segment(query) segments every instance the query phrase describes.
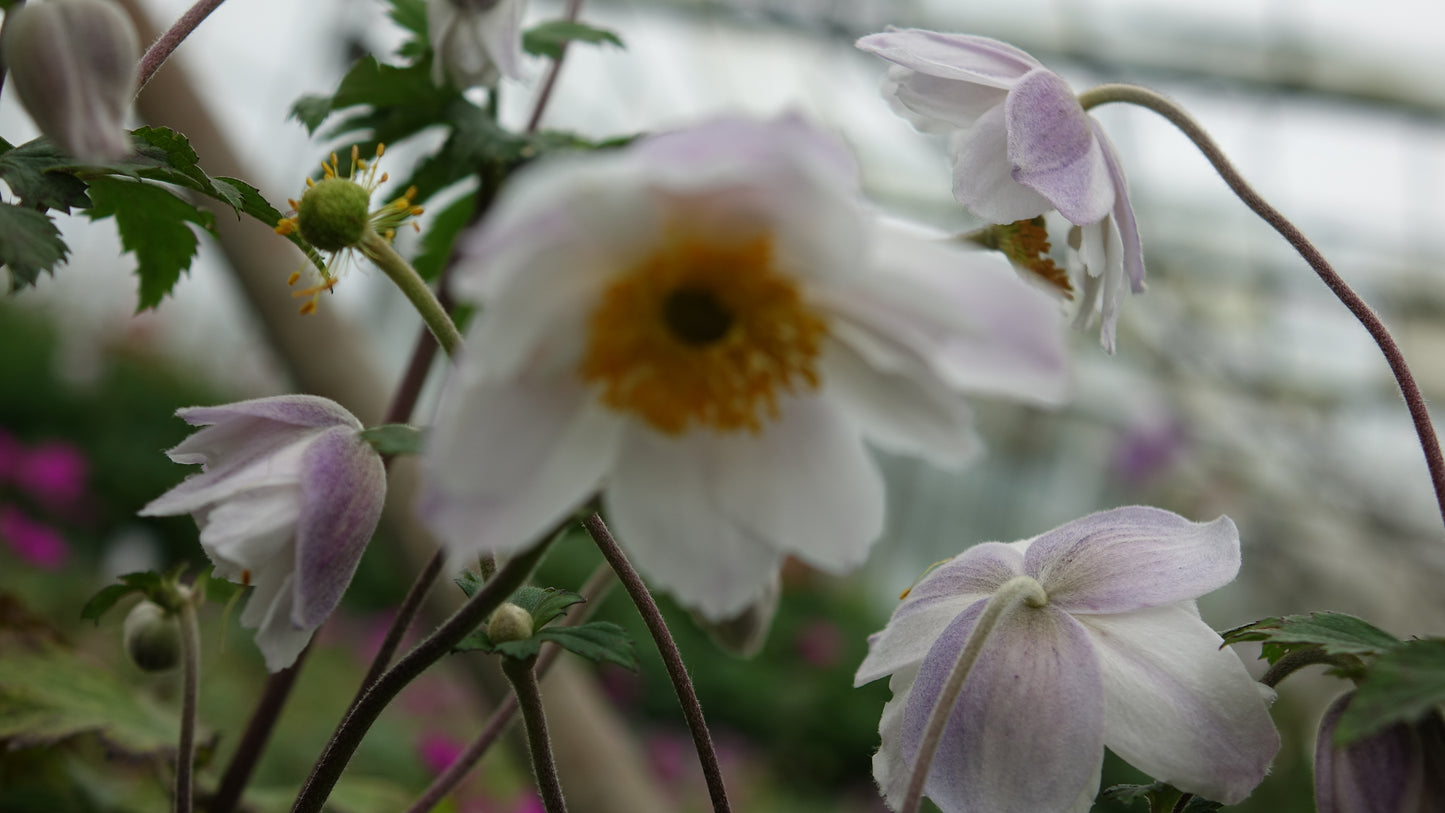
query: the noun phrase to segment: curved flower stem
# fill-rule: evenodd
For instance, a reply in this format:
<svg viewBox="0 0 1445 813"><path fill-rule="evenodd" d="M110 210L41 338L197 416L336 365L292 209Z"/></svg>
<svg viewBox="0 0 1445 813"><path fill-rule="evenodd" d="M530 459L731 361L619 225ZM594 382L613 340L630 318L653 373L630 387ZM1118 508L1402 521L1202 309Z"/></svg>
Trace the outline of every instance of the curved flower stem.
<svg viewBox="0 0 1445 813"><path fill-rule="evenodd" d="M550 534L531 549L514 557L468 601L430 635L383 673L348 711L315 764L292 808L293 813L318 813L321 809L365 734L383 710L402 689L434 663L446 654L524 583L555 537Z"/></svg>
<svg viewBox="0 0 1445 813"><path fill-rule="evenodd" d="M512 721L518 706L515 694L506 697L493 713L480 733L404 813L427 813L443 800L466 776ZM585 622L593 613L604 595L616 581L614 572L604 563L592 575L579 591L587 602L576 616L567 618L561 626L573 626ZM539 681L545 676L562 650L558 645L549 642L543 645L535 670Z"/></svg>
<svg viewBox="0 0 1445 813"><path fill-rule="evenodd" d="M461 335L445 309L412 266L396 252L388 241L374 231L368 231L361 240L360 249L391 279L414 306L443 349L451 356L455 355L462 345Z"/></svg>
<svg viewBox="0 0 1445 813"><path fill-rule="evenodd" d="M1318 250L1296 227L1249 186L1207 132L1172 100L1147 88L1124 84L1108 84L1093 88L1080 95L1080 104L1086 109L1109 103L1122 102L1140 106L1159 114L1173 124L1196 145L1237 197L1289 242L1337 297L1366 329L1384 354L1403 396L1412 419L1425 457L1443 522L1445 518L1445 461L1423 397L1399 348L1383 323L1370 307L1340 276Z"/></svg>
<svg viewBox="0 0 1445 813"><path fill-rule="evenodd" d="M521 710L530 751L534 776L547 813L566 813L566 807L546 727L545 714L537 678L534 668L536 657L520 660L503 656L501 669L512 684L515 698Z"/></svg>
<svg viewBox="0 0 1445 813"><path fill-rule="evenodd" d="M715 813L728 813L730 809L722 773L708 727L684 662L659 609L641 578L632 566L599 515L594 512L582 521L584 526L636 606L656 643L674 687L694 741Z"/></svg>
<svg viewBox="0 0 1445 813"><path fill-rule="evenodd" d="M175 813L190 813L193 809L193 767L195 756L194 742L198 700L200 637L194 598L182 587L182 598L179 614L183 664L183 695L178 748L175 793Z"/></svg>
<svg viewBox="0 0 1445 813"><path fill-rule="evenodd" d="M536 132L549 101L563 65L568 48L565 42L561 45L558 57L550 66L528 121L525 132L529 134ZM568 0L563 19L569 22L575 22L580 14L583 0Z"/></svg>
<svg viewBox="0 0 1445 813"><path fill-rule="evenodd" d="M1317 664L1334 666L1346 671L1359 673L1363 671L1363 665L1358 657L1347 655L1336 655L1327 653L1322 649L1304 649L1289 652L1276 661L1259 680L1263 685L1274 688L1287 677L1300 669Z"/></svg>
<svg viewBox="0 0 1445 813"><path fill-rule="evenodd" d="M231 813L239 801L254 771L255 766L268 741L302 666L311 650L310 643L298 654L296 661L291 666L269 675L261 696L256 705L214 795L205 806L207 813Z"/></svg>
<svg viewBox="0 0 1445 813"><path fill-rule="evenodd" d="M151 45L141 59L136 94L142 90L161 66L184 40L199 26L201 22L220 6L224 0L199 0L186 12L159 38Z"/></svg>
<svg viewBox="0 0 1445 813"><path fill-rule="evenodd" d="M898 811L902 813L916 813L920 804L926 779L955 703L969 673L977 661L988 638L1001 619L1022 604L1040 608L1047 603L1047 596L1037 581L1027 576L1016 576L999 587L989 599L958 657L927 719L906 791Z"/></svg>

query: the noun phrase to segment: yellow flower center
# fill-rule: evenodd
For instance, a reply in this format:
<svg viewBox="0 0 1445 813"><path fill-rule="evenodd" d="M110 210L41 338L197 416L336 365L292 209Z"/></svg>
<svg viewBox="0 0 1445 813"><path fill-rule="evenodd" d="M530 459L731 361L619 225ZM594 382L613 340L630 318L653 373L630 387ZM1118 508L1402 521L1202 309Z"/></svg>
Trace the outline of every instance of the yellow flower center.
<svg viewBox="0 0 1445 813"><path fill-rule="evenodd" d="M729 243L712 242L695 235L674 232L658 249L610 283L591 315L587 345L580 371L586 381L600 386L602 402L613 409L637 415L663 433L678 434L696 425L722 432L760 430L763 418L776 416L779 394L820 385L816 362L828 328L822 316L804 302L796 282L775 269L770 236Z"/></svg>

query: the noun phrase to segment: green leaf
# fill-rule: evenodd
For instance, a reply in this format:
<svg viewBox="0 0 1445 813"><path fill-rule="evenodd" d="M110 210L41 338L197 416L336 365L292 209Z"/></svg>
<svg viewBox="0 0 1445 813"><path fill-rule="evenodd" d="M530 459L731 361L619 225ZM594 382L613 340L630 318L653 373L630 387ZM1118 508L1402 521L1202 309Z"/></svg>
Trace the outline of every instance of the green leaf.
<svg viewBox="0 0 1445 813"><path fill-rule="evenodd" d="M53 272L55 266L63 261L68 254L68 248L50 217L38 210L5 203L0 205L0 264L10 268L11 289L15 290L36 283L41 272Z"/></svg>
<svg viewBox="0 0 1445 813"><path fill-rule="evenodd" d="M632 640L620 626L610 622L593 622L571 627L547 627L537 631L530 640L497 645L496 650L511 655L510 646L532 642L551 641L580 656L596 662L610 662L636 672L638 668Z"/></svg>
<svg viewBox="0 0 1445 813"><path fill-rule="evenodd" d="M1335 734L1335 743L1342 745L1377 732L1395 723L1411 723L1445 702L1445 639L1432 638L1405 642L1382 654L1372 664L1338 723Z"/></svg>
<svg viewBox="0 0 1445 813"><path fill-rule="evenodd" d="M585 603L586 599L579 594L568 590L549 589L539 603L530 612L533 617L534 629L540 629L558 617L564 614L567 608L580 603Z"/></svg>
<svg viewBox="0 0 1445 813"><path fill-rule="evenodd" d="M68 213L74 208L89 208L90 201L86 194L86 184L76 176L56 169L73 166L75 160L61 151L46 138L41 137L0 154L0 176L20 201L30 208L55 209Z"/></svg>
<svg viewBox="0 0 1445 813"><path fill-rule="evenodd" d="M429 282L438 278L450 257L457 236L470 221L476 205L476 196L468 194L461 197L440 211L432 218L430 227L420 240L420 253L413 261L413 267L423 279Z"/></svg>
<svg viewBox="0 0 1445 813"><path fill-rule="evenodd" d="M623 41L614 32L580 23L563 20L554 20L539 25L523 33L522 38L522 46L527 52L555 60L560 59L564 48L570 42L583 42L593 44L609 43L625 49Z"/></svg>
<svg viewBox="0 0 1445 813"><path fill-rule="evenodd" d="M138 311L154 307L168 294L179 279L181 272L188 269L199 247L196 235L184 224L189 221L209 230L214 228L213 217L161 187L145 183L102 177L91 180L90 191L94 205L88 213L92 220L115 216L123 248L136 256L140 286Z"/></svg>
<svg viewBox="0 0 1445 813"><path fill-rule="evenodd" d="M359 433L360 437L371 445L381 455L416 454L421 453L425 436L424 430L405 424L388 424L364 429Z"/></svg>
<svg viewBox="0 0 1445 813"><path fill-rule="evenodd" d="M483 587L485 583L481 576L473 571L467 570L453 580L464 593L467 598L471 598L479 590Z"/></svg>
<svg viewBox="0 0 1445 813"><path fill-rule="evenodd" d="M131 593L142 589L138 587L124 584L111 584L103 588L92 597L82 608L81 615L82 620L93 620L98 624L100 618L122 598Z"/></svg>
<svg viewBox="0 0 1445 813"><path fill-rule="evenodd" d="M1375 655L1401 645L1397 638L1360 619L1341 613L1324 612L1268 618L1225 632L1222 636L1226 644L1253 641L1265 642L1260 655L1272 664L1289 652L1310 647L1320 647L1330 655Z"/></svg>
<svg viewBox="0 0 1445 813"><path fill-rule="evenodd" d="M379 63L373 56L365 56L354 64L331 97L306 96L293 105L291 114L313 134L329 115L348 108L365 105L373 108L371 113L349 119L328 132L331 137L369 130L374 140L395 142L441 120L440 113L446 104L459 97L459 90L439 87L431 81L429 67L423 63L400 67Z"/></svg>

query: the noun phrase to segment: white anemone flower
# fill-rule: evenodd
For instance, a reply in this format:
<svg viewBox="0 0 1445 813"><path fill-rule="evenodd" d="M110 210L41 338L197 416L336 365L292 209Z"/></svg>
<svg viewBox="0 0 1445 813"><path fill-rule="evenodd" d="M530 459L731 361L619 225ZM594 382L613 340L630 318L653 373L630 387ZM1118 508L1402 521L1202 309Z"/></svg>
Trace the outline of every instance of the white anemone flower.
<svg viewBox="0 0 1445 813"><path fill-rule="evenodd" d="M861 38L856 46L893 63L883 92L895 110L923 132L950 134L954 197L981 218L999 225L1034 218L1054 208L1076 228L1069 242L1085 272L1079 318L1081 324L1101 312L1101 344L1113 353L1118 315L1126 280L1135 293L1143 293L1145 271L1139 234L1120 157L1100 125L1084 111L1067 82L1026 53L1010 45L984 37L911 29L886 31Z"/></svg>
<svg viewBox="0 0 1445 813"><path fill-rule="evenodd" d="M1155 779L1226 805L1238 803L1261 782L1279 745L1262 688L1199 615L1194 599L1233 581L1241 562L1237 529L1227 517L1197 524L1165 510L1136 506L1095 513L1023 542L979 544L930 572L908 594L883 631L869 638L869 653L854 678L858 686L891 674L892 699L883 710L874 774L890 806L896 810L906 790L927 721L960 654L991 596L1017 577L1033 578L1047 599L1003 615L986 640L953 705L923 790L945 813L1082 813L1089 810L1098 788L1104 747Z"/></svg>
<svg viewBox="0 0 1445 813"><path fill-rule="evenodd" d="M428 37L434 53L432 79L438 86L449 82L457 88L495 87L502 75L515 79L522 76L521 28L527 0L427 0Z"/></svg>
<svg viewBox="0 0 1445 813"><path fill-rule="evenodd" d="M1067 387L1061 328L1052 300L1018 280L1001 256L928 239L880 224L861 204L855 164L841 144L794 118L768 122L726 119L643 140L625 149L534 164L509 183L480 232L469 235L454 280L457 297L482 304L429 436L419 513L458 560L479 551L507 554L526 548L599 491L614 530L646 576L710 619L728 619L764 597L785 555L830 572L842 573L860 564L883 527L883 484L863 437L888 450L960 467L979 450L963 391L1057 402Z"/></svg>
<svg viewBox="0 0 1445 813"><path fill-rule="evenodd" d="M166 454L177 463L203 465L201 470L144 507L140 513L147 516L192 514L200 528L200 543L214 565L214 575L254 588L240 619L243 625L257 629L256 640L272 673L292 664L315 630L337 606L377 525L386 494L386 476L380 455L357 434L363 425L343 407L328 399L306 395L287 395L217 406L180 409L177 416L201 429Z"/></svg>

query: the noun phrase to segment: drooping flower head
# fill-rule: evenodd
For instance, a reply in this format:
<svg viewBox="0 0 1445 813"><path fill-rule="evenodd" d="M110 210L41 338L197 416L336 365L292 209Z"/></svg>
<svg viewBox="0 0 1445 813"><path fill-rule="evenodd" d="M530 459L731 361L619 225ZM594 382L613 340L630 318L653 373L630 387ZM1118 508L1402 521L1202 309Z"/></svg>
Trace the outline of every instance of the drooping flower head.
<svg viewBox="0 0 1445 813"><path fill-rule="evenodd" d="M768 122L726 119L643 140L627 149L533 165L509 184L480 232L464 238L466 257L455 269L455 294L486 305L471 327L460 366L454 370L425 455L420 513L458 558L481 549L507 554L527 546L600 489L612 526L643 572L710 619L729 619L763 597L786 554L836 574L859 564L882 527L882 484L863 437L887 449L961 466L977 451L964 390L1057 401L1066 385L1055 309L1046 296L1020 283L997 254L967 250L880 224L860 202L855 165L842 145L794 118Z"/></svg>
<svg viewBox="0 0 1445 813"><path fill-rule="evenodd" d="M221 406L185 408L176 413L189 424L204 427L167 453L174 462L201 465L203 469L144 507L140 513L147 516L191 514L200 526L200 543L214 565L214 575L254 588L241 618L242 625L257 628L256 639L271 672L288 667L340 601L379 519L386 492L385 472L379 454L358 435L362 424L339 404L316 396L294 395L255 399Z"/></svg>
<svg viewBox="0 0 1445 813"><path fill-rule="evenodd" d="M413 218L424 212L423 207L412 204L418 190L411 186L400 196L374 210L370 209L371 197L377 188L388 180L388 174L379 172L379 163L386 146L378 143L374 160L369 162L359 158L359 146L352 147L348 172L342 176L336 153L322 163L323 180L306 179L307 190L299 201L288 200L294 214L280 220L275 228L276 234L287 235L298 232L312 247L332 255L320 270L308 263L303 269L312 269L319 278L317 284L293 291L293 297L308 299L299 311L304 315L315 311L321 293L333 289L356 250L371 257L368 241L378 239L391 243L397 229L409 222L419 229ZM302 277L302 270L290 275L288 285L294 285Z"/></svg>
<svg viewBox="0 0 1445 813"><path fill-rule="evenodd" d="M1240 563L1238 533L1226 516L1202 525L1157 508L1129 507L1093 514L1023 542L979 544L930 572L908 594L883 631L869 638L869 653L856 674L855 686L890 675L893 699L885 706L880 727L883 742L874 760L875 779L895 810L907 785L926 724L947 679L991 595L1018 576L1034 579L1046 599L1039 606L1025 605L1004 616L993 629L953 706L923 791L946 813L1062 813L1088 810L1097 791L1104 746L1156 779L1224 804L1238 803L1262 780L1279 743L1260 690L1235 654L1221 649L1221 638L1202 621L1193 600L1233 580Z"/></svg>
<svg viewBox="0 0 1445 813"><path fill-rule="evenodd" d="M1136 294L1145 290L1142 248L1121 161L1103 129L1085 112L1068 84L1028 54L1005 43L983 37L907 29L868 35L857 41L858 48L892 62L884 92L895 110L924 132L949 134L956 199L989 223L1006 224L1032 219L1054 208L1078 230L1069 241L1085 271L1080 320L1091 319L1096 309L1102 312L1101 342L1112 353L1125 278Z"/></svg>
<svg viewBox="0 0 1445 813"><path fill-rule="evenodd" d="M1334 739L1339 721L1356 694L1351 692L1337 698L1324 713L1318 733L1315 755L1315 803L1317 813L1428 813L1438 809L1445 794L1445 722L1437 709L1431 708L1413 723L1396 723L1344 746L1336 745Z"/></svg>
<svg viewBox="0 0 1445 813"><path fill-rule="evenodd" d="M515 79L521 77L522 58L521 26L527 0L427 0L428 34L434 54L432 77L437 86L449 83L458 88L495 87L502 75Z"/></svg>

